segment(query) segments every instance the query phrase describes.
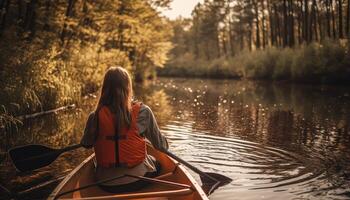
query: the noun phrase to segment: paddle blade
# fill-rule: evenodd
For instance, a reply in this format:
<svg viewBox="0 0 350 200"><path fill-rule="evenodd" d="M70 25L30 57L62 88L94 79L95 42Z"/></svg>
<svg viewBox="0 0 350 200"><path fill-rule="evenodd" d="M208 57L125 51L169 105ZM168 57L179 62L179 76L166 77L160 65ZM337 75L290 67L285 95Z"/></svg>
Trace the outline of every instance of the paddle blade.
<svg viewBox="0 0 350 200"><path fill-rule="evenodd" d="M59 155L60 153L58 150L54 149L41 145L25 145L27 146L22 146L13 148L9 150L9 154L12 161L17 170L22 172L34 170L48 165L54 161Z"/></svg>
<svg viewBox="0 0 350 200"><path fill-rule="evenodd" d="M217 180L218 181L219 181L224 184L228 184L228 183L232 182L232 179L226 176L216 173L208 172L204 172L204 173ZM206 177L207 176L200 176L202 183L207 183L216 182L211 179Z"/></svg>
<svg viewBox="0 0 350 200"><path fill-rule="evenodd" d="M204 173L213 178L217 180L217 181L212 180L214 179L209 178L206 176L200 176L202 184L202 188L207 195L208 195L212 194L215 190L222 186L226 185L233 181L232 179L226 176L220 174L208 172L204 172Z"/></svg>

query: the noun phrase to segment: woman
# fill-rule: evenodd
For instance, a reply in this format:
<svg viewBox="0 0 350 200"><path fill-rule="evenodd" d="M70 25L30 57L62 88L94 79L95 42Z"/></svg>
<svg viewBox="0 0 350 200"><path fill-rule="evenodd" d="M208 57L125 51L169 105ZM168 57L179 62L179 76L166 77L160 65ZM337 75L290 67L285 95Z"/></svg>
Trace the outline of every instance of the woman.
<svg viewBox="0 0 350 200"><path fill-rule="evenodd" d="M150 108L139 102L132 102L132 84L131 79L127 71L120 67L111 67L106 73L104 79L100 98L95 111L91 113L87 121L81 143L84 147L89 148L94 147L97 163L95 175L97 181L129 174L140 176L153 177L159 174L160 166L151 155L147 155L146 148L145 137L149 140L156 149L163 151L169 147L166 139L160 132L155 118ZM139 189L148 184L140 180L128 177L108 182L99 186L106 191L115 193L126 192Z"/></svg>

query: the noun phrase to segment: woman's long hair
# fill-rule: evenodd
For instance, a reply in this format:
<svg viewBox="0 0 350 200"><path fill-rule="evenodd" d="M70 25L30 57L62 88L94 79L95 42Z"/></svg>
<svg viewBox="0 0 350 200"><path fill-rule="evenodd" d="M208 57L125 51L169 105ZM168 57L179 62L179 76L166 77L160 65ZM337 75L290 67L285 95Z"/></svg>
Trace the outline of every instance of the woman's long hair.
<svg viewBox="0 0 350 200"><path fill-rule="evenodd" d="M132 82L130 76L126 70L121 67L110 67L107 71L104 77L101 93L96 110L96 114L102 106L107 106L110 110L110 111L116 115L116 123L115 125L116 131L120 132L121 128L124 127L130 128L131 120L131 111L132 105L131 107L132 95Z"/></svg>

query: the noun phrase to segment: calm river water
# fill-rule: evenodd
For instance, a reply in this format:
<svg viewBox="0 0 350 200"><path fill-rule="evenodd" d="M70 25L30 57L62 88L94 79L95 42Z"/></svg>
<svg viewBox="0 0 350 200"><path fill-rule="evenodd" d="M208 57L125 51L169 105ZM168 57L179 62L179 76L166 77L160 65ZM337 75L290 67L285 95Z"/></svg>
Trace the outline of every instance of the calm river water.
<svg viewBox="0 0 350 200"><path fill-rule="evenodd" d="M255 82L249 81L161 78L155 82L135 87L135 97L147 104L153 109L163 132L169 139L171 150L185 160L205 171L220 173L232 178L233 182L216 190L209 199L341 199L350 199L350 88L330 86L294 85L287 83ZM77 109L28 121L17 133L8 134L7 137L1 136L0 151L0 184L13 191L21 191L39 184L66 174L92 152L81 149L64 154L50 166L28 173L16 173L5 153L12 146L34 143L45 144L54 147L61 147L77 143L80 139L87 114L93 109L96 98L82 99L83 104ZM55 184L19 197L28 199L43 198L49 194ZM4 197L5 192L0 190Z"/></svg>

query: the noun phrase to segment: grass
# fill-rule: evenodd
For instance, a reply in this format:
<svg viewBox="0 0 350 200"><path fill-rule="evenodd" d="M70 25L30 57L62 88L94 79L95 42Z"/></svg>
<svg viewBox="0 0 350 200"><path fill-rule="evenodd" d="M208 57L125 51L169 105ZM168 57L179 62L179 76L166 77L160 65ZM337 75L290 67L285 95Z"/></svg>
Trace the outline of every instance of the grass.
<svg viewBox="0 0 350 200"><path fill-rule="evenodd" d="M207 61L202 59L195 59L193 55L189 53L187 53L181 57L169 61L167 65L163 68L158 69L157 74L161 76L168 76L191 77L202 77L215 78L219 77L232 78L236 78L241 76L235 69L231 67L231 61L224 58L219 58L211 61Z"/></svg>
<svg viewBox="0 0 350 200"><path fill-rule="evenodd" d="M5 134L9 132L14 129L18 130L18 125L22 125L22 122L18 119L10 114L8 112L5 106L4 105L0 105L0 130L4 130L4 132Z"/></svg>
<svg viewBox="0 0 350 200"><path fill-rule="evenodd" d="M11 132L11 129L21 123L15 116L33 113L56 108L61 106L73 104L79 105L82 96L97 91L101 84L105 69L110 66L119 65L131 68L131 65L127 56L123 52L116 50L108 50L100 49L98 45L91 44L89 45L72 44L68 49L63 49L59 43L52 42L48 44L38 39L30 42L9 37L0 41L0 78L1 82L0 97L0 132Z"/></svg>
<svg viewBox="0 0 350 200"><path fill-rule="evenodd" d="M223 57L213 60L195 59L192 55L188 53L180 57L171 60L164 69L159 70L159 74L165 76L189 76L198 77L231 78L261 79L272 80L288 80L296 82L334 83L350 83L350 59L349 44L326 40L320 44L314 43L293 48L283 48L283 49L271 47L264 50L259 50L251 52L245 51L233 57L227 58Z"/></svg>

